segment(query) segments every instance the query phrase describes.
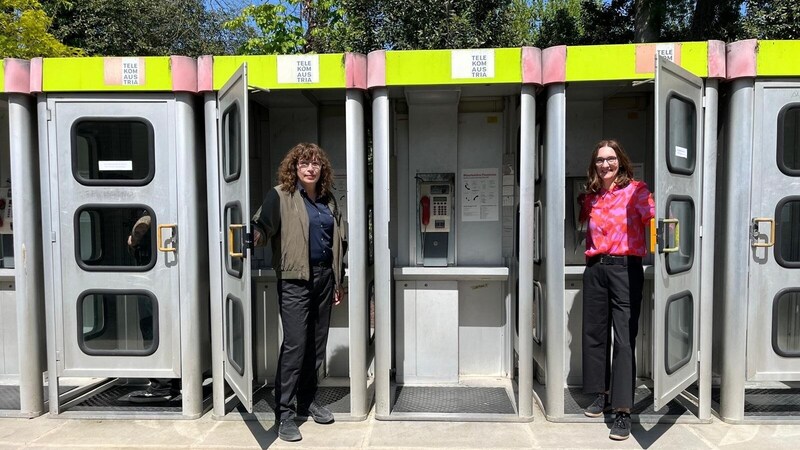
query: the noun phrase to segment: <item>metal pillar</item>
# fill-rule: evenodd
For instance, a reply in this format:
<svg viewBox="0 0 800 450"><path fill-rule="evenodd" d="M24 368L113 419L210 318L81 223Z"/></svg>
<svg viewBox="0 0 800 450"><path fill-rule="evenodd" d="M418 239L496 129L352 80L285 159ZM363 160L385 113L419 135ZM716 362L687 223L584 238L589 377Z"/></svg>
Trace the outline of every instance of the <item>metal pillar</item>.
<svg viewBox="0 0 800 450"><path fill-rule="evenodd" d="M725 225L724 239L720 246L719 268L721 272L719 296L722 300L722 309L716 316L722 318L723 328L722 333L720 415L724 420L741 421L744 417L746 362L746 335L743 331L743 324L747 323L747 294L748 289L750 250L748 237L750 220L750 194L752 173L754 102L754 79L737 79L732 84L726 134L725 169L722 173L721 188L724 213L722 221Z"/></svg>
<svg viewBox="0 0 800 450"><path fill-rule="evenodd" d="M533 338L532 325L533 307L534 251L533 247L534 237L534 207L535 195L536 151L535 132L536 116L535 85L523 85L521 94L520 117L520 173L525 175L520 176L519 269L518 329L519 333L518 388L519 392L518 411L520 417L533 417Z"/></svg>
<svg viewBox="0 0 800 450"><path fill-rule="evenodd" d="M564 344L566 337L566 315L564 297L565 288L564 269L565 260L564 251L565 194L566 160L566 100L564 84L547 85L545 155L545 178L547 185L545 200L546 209L544 254L546 283L544 300L545 320L546 387L547 395L545 406L547 417L562 417L564 413L564 391L565 383Z"/></svg>
<svg viewBox="0 0 800 450"><path fill-rule="evenodd" d="M13 199L14 234L15 268L20 384L20 413L27 417L35 417L44 413L43 375L45 364L46 343L45 338L43 267L41 217L41 210L31 206L41 204L38 169L39 161L36 144L36 128L33 122L36 110L32 98L19 94L11 94L9 100L10 158Z"/></svg>
<svg viewBox="0 0 800 450"><path fill-rule="evenodd" d="M389 226L391 206L390 198L390 116L388 92L387 88L378 88L373 91L372 111L373 115L373 182L374 220L373 231L374 235L375 309L375 377L376 416L388 416L390 412L391 392L392 326L391 317L392 312L391 291L391 254L389 244Z"/></svg>
<svg viewBox="0 0 800 450"><path fill-rule="evenodd" d="M349 322L349 359L351 410L351 416L365 419L368 413L367 394L367 362L366 353L368 341L367 330L367 291L366 287L367 243L367 220L365 190L366 178L366 152L365 145L363 91L349 88L346 92L346 143L348 235L348 253L347 257L349 270L348 287Z"/></svg>

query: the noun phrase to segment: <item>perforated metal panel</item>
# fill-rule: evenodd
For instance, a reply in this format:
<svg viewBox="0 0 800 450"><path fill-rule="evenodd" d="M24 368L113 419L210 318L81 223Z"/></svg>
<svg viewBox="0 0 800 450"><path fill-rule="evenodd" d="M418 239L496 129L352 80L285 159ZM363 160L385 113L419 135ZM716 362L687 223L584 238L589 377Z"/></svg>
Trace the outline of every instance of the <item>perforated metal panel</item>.
<svg viewBox="0 0 800 450"><path fill-rule="evenodd" d="M458 414L517 414L513 402L505 388L495 387L434 387L396 386L396 401L392 409L392 413L435 413Z"/></svg>

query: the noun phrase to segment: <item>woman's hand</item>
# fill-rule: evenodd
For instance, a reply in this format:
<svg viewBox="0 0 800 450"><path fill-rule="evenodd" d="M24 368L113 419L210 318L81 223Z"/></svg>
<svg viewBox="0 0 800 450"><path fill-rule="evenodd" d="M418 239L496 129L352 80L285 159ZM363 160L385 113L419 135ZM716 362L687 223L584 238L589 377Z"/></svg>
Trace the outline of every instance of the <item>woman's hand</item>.
<svg viewBox="0 0 800 450"><path fill-rule="evenodd" d="M344 289L344 288L340 286L335 289L334 294L334 298L333 305L339 305L341 302L345 294Z"/></svg>

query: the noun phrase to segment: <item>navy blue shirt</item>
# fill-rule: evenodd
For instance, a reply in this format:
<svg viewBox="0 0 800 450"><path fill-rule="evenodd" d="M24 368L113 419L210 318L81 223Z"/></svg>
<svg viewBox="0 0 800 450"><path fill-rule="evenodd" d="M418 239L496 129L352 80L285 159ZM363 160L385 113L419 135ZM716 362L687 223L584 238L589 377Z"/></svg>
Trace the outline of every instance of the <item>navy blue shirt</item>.
<svg viewBox="0 0 800 450"><path fill-rule="evenodd" d="M328 200L327 196L321 196L314 200L310 199L305 190L302 186L297 186L304 200L309 220L309 254L310 262L312 266L321 264L328 265L332 264L332 243L334 224L334 218L328 206Z"/></svg>

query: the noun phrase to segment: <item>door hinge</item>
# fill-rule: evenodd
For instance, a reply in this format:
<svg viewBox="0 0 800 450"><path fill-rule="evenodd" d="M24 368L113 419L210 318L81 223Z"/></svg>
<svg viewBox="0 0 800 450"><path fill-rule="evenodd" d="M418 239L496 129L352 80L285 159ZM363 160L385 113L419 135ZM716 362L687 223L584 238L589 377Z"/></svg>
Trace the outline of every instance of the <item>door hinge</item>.
<svg viewBox="0 0 800 450"><path fill-rule="evenodd" d="M697 237L702 238L703 236L703 226L701 226L703 225L699 226L699 236Z"/></svg>
<svg viewBox="0 0 800 450"><path fill-rule="evenodd" d="M56 352L56 361L61 361L61 352L62 351L58 350Z"/></svg>
<svg viewBox="0 0 800 450"><path fill-rule="evenodd" d="M52 116L51 112L51 108L50 110L49 108L45 110L46 112L46 121L51 121Z"/></svg>
<svg viewBox="0 0 800 450"><path fill-rule="evenodd" d="M55 243L56 241L56 232L52 231L51 234L51 243Z"/></svg>
<svg viewBox="0 0 800 450"><path fill-rule="evenodd" d="M699 349L697 352L697 362L699 363L701 360L701 353Z"/></svg>
<svg viewBox="0 0 800 450"><path fill-rule="evenodd" d="M707 96L705 95L703 95L702 100L702 107L705 108L706 108L707 102Z"/></svg>

